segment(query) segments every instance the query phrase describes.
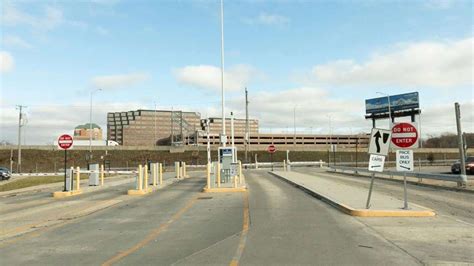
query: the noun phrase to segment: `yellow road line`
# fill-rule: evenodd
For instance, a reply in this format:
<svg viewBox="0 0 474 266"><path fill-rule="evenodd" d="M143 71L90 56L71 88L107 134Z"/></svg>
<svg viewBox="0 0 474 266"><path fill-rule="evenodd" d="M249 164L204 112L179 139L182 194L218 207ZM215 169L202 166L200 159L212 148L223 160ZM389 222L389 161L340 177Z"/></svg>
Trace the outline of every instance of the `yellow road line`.
<svg viewBox="0 0 474 266"><path fill-rule="evenodd" d="M102 266L106 266L111 265L132 254L152 241L158 237L158 235L164 231L170 225L182 216L196 201L198 197L194 197L194 198L187 202L187 204L183 207L176 213L166 223L162 224L156 229L147 235L144 239L133 246L132 247L117 254L103 263Z"/></svg>
<svg viewBox="0 0 474 266"><path fill-rule="evenodd" d="M248 192L243 193L244 201L243 222L243 226L240 238L238 247L234 256L229 265L231 266L235 266L239 265L239 262L245 248L250 222L249 211L249 205Z"/></svg>

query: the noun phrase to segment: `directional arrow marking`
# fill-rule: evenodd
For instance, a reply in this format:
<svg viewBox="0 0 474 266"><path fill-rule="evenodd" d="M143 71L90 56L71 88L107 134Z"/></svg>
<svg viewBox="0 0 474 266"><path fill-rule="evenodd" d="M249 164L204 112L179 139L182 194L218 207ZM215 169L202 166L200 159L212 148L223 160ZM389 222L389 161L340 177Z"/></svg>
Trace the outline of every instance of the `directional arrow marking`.
<svg viewBox="0 0 474 266"><path fill-rule="evenodd" d="M383 133L383 143L387 143L388 139L390 135L389 133Z"/></svg>
<svg viewBox="0 0 474 266"><path fill-rule="evenodd" d="M375 165L371 166L371 168L374 168L381 167L381 165Z"/></svg>
<svg viewBox="0 0 474 266"><path fill-rule="evenodd" d="M411 170L411 168L409 167L405 167L407 166L400 165L399 167L409 170Z"/></svg>
<svg viewBox="0 0 474 266"><path fill-rule="evenodd" d="M377 131L374 135L376 147L377 148L376 152L379 153L381 148L379 142L379 140L381 137L380 131ZM384 136L385 138L385 133ZM385 144L385 141L384 142Z"/></svg>

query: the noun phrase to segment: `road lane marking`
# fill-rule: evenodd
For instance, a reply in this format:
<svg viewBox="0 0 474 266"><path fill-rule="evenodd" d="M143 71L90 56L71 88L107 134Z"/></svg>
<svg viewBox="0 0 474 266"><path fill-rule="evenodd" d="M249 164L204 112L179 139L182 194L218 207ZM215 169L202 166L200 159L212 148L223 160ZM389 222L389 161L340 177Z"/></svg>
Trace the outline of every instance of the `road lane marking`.
<svg viewBox="0 0 474 266"><path fill-rule="evenodd" d="M249 227L250 222L249 211L249 205L248 192L244 192L246 193L243 193L244 199L243 221L243 226L240 238L238 247L234 256L229 265L232 266L238 266L246 244Z"/></svg>
<svg viewBox="0 0 474 266"><path fill-rule="evenodd" d="M180 218L187 210L191 208L196 201L198 197L195 197L188 201L186 205L183 207L176 213L166 222L162 224L156 229L147 235L144 239L125 251L120 252L109 259L102 264L102 266L107 266L111 265L132 254L140 249L155 239L166 229L174 222Z"/></svg>
<svg viewBox="0 0 474 266"><path fill-rule="evenodd" d="M7 237L6 239L0 241L0 248L1 248L9 244L12 244L21 240L28 239L36 237L49 230L58 228L73 222L77 220L75 219L81 218L112 206L122 202L122 200L116 200L120 197L116 197L112 199L99 202L95 201L90 204L88 204L82 208L69 211L64 215L56 215L53 222L52 218L38 222L21 226L10 230L0 235L0 238ZM77 214L72 217L67 215L71 215L73 214ZM9 240L7 239L14 237L14 239ZM97 206L103 207L98 209ZM37 228L36 230L32 228ZM7 236L10 234L12 236ZM34 230L27 230L32 229Z"/></svg>

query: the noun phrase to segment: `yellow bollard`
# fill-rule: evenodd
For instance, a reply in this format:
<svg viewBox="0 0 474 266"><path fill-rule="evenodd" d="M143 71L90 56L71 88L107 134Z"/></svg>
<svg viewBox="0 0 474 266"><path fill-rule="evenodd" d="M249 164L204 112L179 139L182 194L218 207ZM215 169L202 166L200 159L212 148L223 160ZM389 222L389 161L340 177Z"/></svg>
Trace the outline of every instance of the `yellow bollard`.
<svg viewBox="0 0 474 266"><path fill-rule="evenodd" d="M186 167L186 163L184 161L183 164L183 177L185 178L187 175Z"/></svg>
<svg viewBox="0 0 474 266"><path fill-rule="evenodd" d="M142 165L139 165L138 168L138 190L140 190L141 192L142 188Z"/></svg>
<svg viewBox="0 0 474 266"><path fill-rule="evenodd" d="M148 166L149 165L145 164L144 169L144 190L147 191L148 191Z"/></svg>
<svg viewBox="0 0 474 266"><path fill-rule="evenodd" d="M163 174L162 167L162 163L159 163L159 184L162 185L162 184L163 179L162 181Z"/></svg>
<svg viewBox="0 0 474 266"><path fill-rule="evenodd" d="M176 178L179 179L180 177L180 167L179 162L175 162L175 164Z"/></svg>
<svg viewBox="0 0 474 266"><path fill-rule="evenodd" d="M238 161L239 165L239 182L241 186L242 184L242 165L241 161Z"/></svg>
<svg viewBox="0 0 474 266"><path fill-rule="evenodd" d="M210 170L211 166L209 162L207 165L207 189L210 189L211 186L210 181L211 183L210 178L210 174L211 170L210 172L211 168Z"/></svg>
<svg viewBox="0 0 474 266"><path fill-rule="evenodd" d="M101 186L105 185L104 184L104 165L102 165L100 166L100 170Z"/></svg>
<svg viewBox="0 0 474 266"><path fill-rule="evenodd" d="M80 189L80 167L77 167L76 170L76 190L79 191ZM72 177L71 178L72 180Z"/></svg>
<svg viewBox="0 0 474 266"><path fill-rule="evenodd" d="M217 168L216 172L217 176L217 187L219 188L221 184L221 179L220 168L220 164L221 163L217 162Z"/></svg>
<svg viewBox="0 0 474 266"><path fill-rule="evenodd" d="M153 163L152 165L153 169L152 174L153 172L153 186L156 187L157 185L157 177L158 167L157 163Z"/></svg>
<svg viewBox="0 0 474 266"><path fill-rule="evenodd" d="M234 188L237 188L237 180L238 176L236 175L233 177L234 181Z"/></svg>

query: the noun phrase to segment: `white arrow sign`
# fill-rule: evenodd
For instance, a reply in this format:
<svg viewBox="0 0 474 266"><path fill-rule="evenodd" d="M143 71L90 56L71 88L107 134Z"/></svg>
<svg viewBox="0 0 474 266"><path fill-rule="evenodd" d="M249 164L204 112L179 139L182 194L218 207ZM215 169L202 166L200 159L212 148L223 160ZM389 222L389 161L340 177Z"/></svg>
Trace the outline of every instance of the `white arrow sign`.
<svg viewBox="0 0 474 266"><path fill-rule="evenodd" d="M385 156L371 154L370 156L368 170L371 171L379 172L383 172L384 166Z"/></svg>
<svg viewBox="0 0 474 266"><path fill-rule="evenodd" d="M399 171L412 171L414 170L413 151L411 150L397 150L396 153L396 170Z"/></svg>
<svg viewBox="0 0 474 266"><path fill-rule="evenodd" d="M380 129L376 128L373 128L371 134L368 153L371 154L381 155L385 156L387 155L391 140L391 131L389 130Z"/></svg>

